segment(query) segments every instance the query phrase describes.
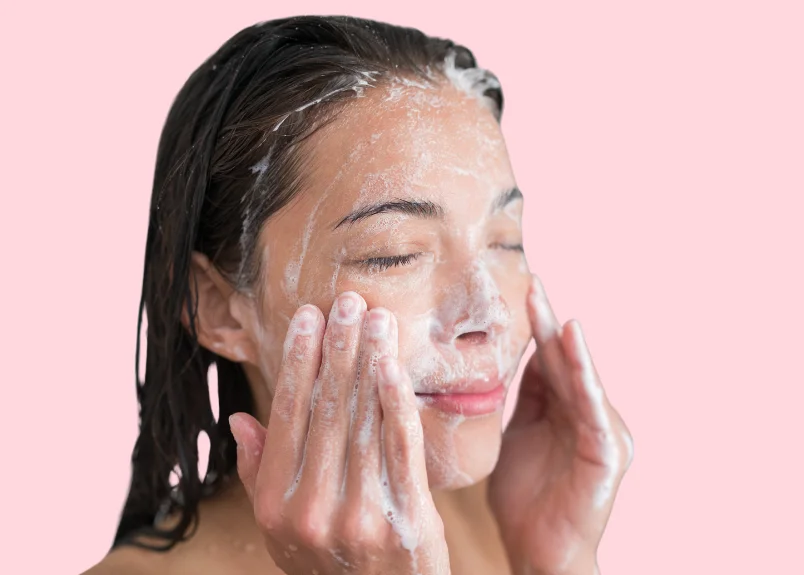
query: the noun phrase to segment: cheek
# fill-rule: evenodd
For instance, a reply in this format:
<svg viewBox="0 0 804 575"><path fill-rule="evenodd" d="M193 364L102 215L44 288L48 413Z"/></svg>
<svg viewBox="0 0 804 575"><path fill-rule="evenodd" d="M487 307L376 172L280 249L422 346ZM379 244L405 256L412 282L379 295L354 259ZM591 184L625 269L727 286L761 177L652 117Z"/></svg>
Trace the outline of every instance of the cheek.
<svg viewBox="0 0 804 575"><path fill-rule="evenodd" d="M527 297L530 286L530 274L525 277L521 277L516 281L511 282L507 287L503 295L507 303L512 316L513 323L517 332L518 333L530 331L530 321L528 316L527 301Z"/></svg>
<svg viewBox="0 0 804 575"><path fill-rule="evenodd" d="M255 344L258 350L258 367L272 395L274 391L275 382L281 368L284 345L290 322L299 305L294 294L288 293L286 277L280 270L268 269L267 276L261 292L261 302L259 312L259 321L251 327Z"/></svg>
<svg viewBox="0 0 804 575"><path fill-rule="evenodd" d="M527 307L527 297L531 282L531 274L523 253L518 257L510 253L497 256L493 262L488 265L488 269L511 316L512 323L511 330L512 341L516 341L516 339L529 338L530 332L530 323Z"/></svg>

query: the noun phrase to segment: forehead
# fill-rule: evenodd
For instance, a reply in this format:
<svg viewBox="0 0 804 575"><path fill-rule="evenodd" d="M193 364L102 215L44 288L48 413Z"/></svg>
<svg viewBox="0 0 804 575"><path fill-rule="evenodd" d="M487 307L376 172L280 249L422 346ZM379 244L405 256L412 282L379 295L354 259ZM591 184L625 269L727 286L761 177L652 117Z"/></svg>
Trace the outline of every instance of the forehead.
<svg viewBox="0 0 804 575"><path fill-rule="evenodd" d="M467 193L493 196L503 189L515 185L506 148L499 124L483 99L460 89L447 80L432 85L406 80L397 80L377 86L345 106L338 117L308 141L309 162L306 180L308 201L351 209L363 202L394 198L435 197L448 204L452 193L466 199Z"/></svg>

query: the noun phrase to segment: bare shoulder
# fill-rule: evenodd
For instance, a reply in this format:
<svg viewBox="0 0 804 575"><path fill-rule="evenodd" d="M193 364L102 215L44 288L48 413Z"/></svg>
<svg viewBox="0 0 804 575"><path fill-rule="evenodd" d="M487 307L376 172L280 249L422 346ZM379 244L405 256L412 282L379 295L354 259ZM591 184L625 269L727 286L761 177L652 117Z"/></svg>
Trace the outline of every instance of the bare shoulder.
<svg viewBox="0 0 804 575"><path fill-rule="evenodd" d="M149 575L159 573L170 575L171 570L159 554L132 547L122 547L112 551L96 565L86 571L81 575Z"/></svg>

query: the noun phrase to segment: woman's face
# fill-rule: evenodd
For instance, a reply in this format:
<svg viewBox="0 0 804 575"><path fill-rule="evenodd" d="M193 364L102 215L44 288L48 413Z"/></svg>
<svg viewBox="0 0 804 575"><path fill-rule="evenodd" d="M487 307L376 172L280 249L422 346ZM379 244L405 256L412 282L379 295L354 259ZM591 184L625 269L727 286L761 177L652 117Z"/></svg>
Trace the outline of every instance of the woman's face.
<svg viewBox="0 0 804 575"><path fill-rule="evenodd" d="M489 474L496 463L501 439L502 402L492 411L435 399L438 393L486 391L502 384L507 391L530 337L525 305L530 276L522 250L522 204L499 125L484 101L448 82L428 87L401 81L367 91L365 96L348 104L337 120L317 133L304 147L310 155L305 192L267 223L261 235L264 276L255 335L260 348L259 375L272 394L289 320L300 305L312 302L327 316L337 294L351 290L363 296L369 308L381 306L391 310L398 319L399 359L410 375L418 398L425 439L428 473L432 488L454 488L474 483Z"/></svg>

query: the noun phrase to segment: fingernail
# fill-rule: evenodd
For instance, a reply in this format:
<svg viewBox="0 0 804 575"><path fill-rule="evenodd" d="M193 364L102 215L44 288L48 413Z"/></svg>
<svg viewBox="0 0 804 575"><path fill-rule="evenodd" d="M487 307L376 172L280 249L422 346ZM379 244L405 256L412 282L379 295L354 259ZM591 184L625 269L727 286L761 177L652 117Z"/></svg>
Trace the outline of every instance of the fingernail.
<svg viewBox="0 0 804 575"><path fill-rule="evenodd" d="M311 335L315 331L318 321L318 316L313 309L312 306L305 305L298 310L293 319L292 327L295 332L300 335Z"/></svg>
<svg viewBox="0 0 804 575"><path fill-rule="evenodd" d="M390 313L386 310L382 308L376 308L369 311L368 328L369 336L374 339L385 339L388 334L388 330L390 322Z"/></svg>
<svg viewBox="0 0 804 575"><path fill-rule="evenodd" d="M576 320L573 322L573 326L576 335L580 343L584 346L586 346L585 336L584 336L582 328L580 322Z"/></svg>
<svg viewBox="0 0 804 575"><path fill-rule="evenodd" d="M242 448L241 441L241 437L239 437L242 432L243 426L242 418L236 413L229 416L229 423L231 432L236 444L238 448Z"/></svg>
<svg viewBox="0 0 804 575"><path fill-rule="evenodd" d="M334 319L340 323L345 324L352 324L356 322L358 318L360 310L360 301L358 296L353 292L346 292L338 297L333 310L334 314Z"/></svg>

